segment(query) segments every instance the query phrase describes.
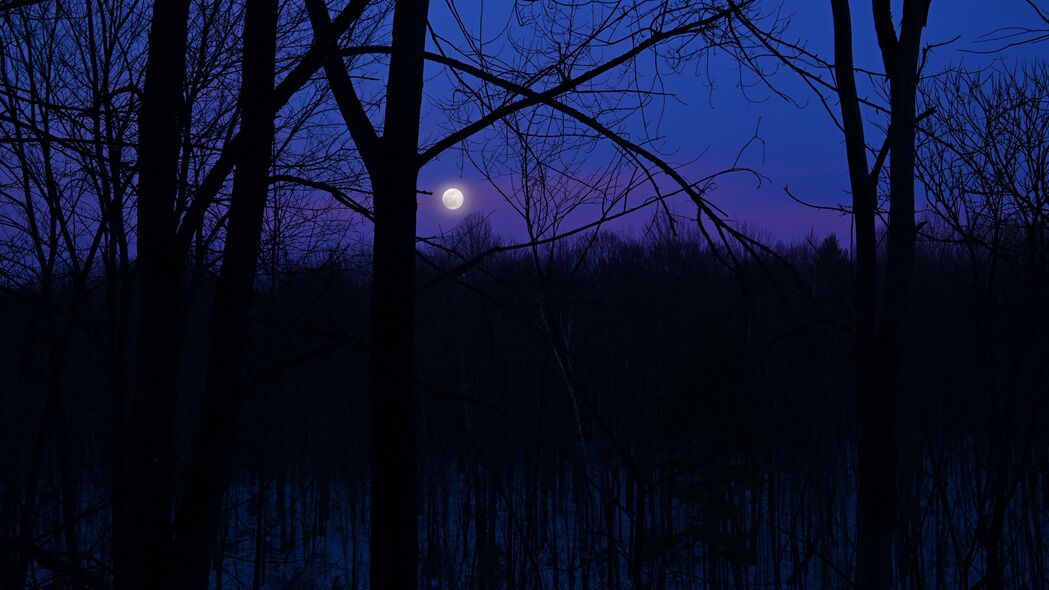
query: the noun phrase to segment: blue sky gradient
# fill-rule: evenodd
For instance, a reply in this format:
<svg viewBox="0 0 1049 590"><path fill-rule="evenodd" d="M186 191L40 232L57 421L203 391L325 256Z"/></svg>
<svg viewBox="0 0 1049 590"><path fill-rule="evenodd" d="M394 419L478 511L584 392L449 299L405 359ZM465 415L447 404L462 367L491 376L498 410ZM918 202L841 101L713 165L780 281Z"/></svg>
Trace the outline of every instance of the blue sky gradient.
<svg viewBox="0 0 1049 590"><path fill-rule="evenodd" d="M841 136L821 104L796 74L782 69L771 78L776 87L795 99L796 105L763 88L749 88L746 96L740 91L735 63L727 56L715 54L704 69L710 76L697 76L693 67L663 78L676 100L667 100L661 112L662 151L674 162L690 162L681 168L691 180L731 165L740 149L757 130L762 141L751 145L742 162L767 177L760 186L749 176L726 177L709 197L731 217L773 240L793 241L814 233L819 238L833 231L848 239L849 220L832 212L817 211L797 204L786 195L784 187L810 202L822 204L847 203L848 179ZM924 38L925 44L957 40L935 51L926 70L928 74L954 65L976 70L993 64L1008 67L1035 59L1045 51L1046 44L1007 49L992 55L979 53L1002 45L986 41L986 36L1003 27L1036 25L1034 10L1023 0L934 0ZM523 236L521 221L488 183L451 151L422 170L422 188L435 191L438 197L420 199L420 234L433 234L454 227L466 214L478 211L490 216L496 233L513 238ZM831 10L827 0L785 0L783 7L791 22L786 36L805 41L808 48L829 60L832 55ZM871 20L870 1L852 1L856 62L861 68L882 69ZM445 0L432 0L431 23L436 32L453 38L460 33ZM449 186L460 186L466 194L466 206L453 212L442 209L438 194ZM637 233L653 215L654 209L634 214L609 226L626 233ZM480 22L481 0L455 0L455 8L467 22ZM424 112L423 136L439 136L439 112ZM503 23L508 16L487 2L484 23ZM445 90L438 67L429 67L431 95ZM671 205L680 214L694 216L694 208L682 196ZM882 133L872 126L870 141L875 142ZM873 88L867 87L867 95L876 98Z"/></svg>

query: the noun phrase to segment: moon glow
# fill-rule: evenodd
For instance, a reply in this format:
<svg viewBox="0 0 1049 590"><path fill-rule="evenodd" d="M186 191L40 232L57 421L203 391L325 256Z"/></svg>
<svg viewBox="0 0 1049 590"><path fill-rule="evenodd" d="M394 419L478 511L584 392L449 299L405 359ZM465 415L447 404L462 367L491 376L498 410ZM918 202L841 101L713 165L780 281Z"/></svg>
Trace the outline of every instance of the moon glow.
<svg viewBox="0 0 1049 590"><path fill-rule="evenodd" d="M442 202L445 207L450 210L455 210L460 208L464 202L464 196L461 190L454 188L449 188L442 194Z"/></svg>

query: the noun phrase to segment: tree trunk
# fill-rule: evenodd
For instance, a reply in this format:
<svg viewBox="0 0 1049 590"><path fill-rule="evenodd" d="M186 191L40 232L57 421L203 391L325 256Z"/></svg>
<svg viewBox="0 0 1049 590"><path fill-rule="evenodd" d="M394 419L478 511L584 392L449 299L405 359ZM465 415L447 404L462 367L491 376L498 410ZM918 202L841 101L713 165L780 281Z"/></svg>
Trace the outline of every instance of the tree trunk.
<svg viewBox="0 0 1049 590"><path fill-rule="evenodd" d="M234 452L247 351L250 341L250 311L266 202L274 133L274 79L278 4L276 0L248 0L245 13L243 74L240 101L242 113L241 133L243 138L234 176L228 227L210 322L205 406L187 470L185 493L179 505L176 523L175 558L179 565L175 588L207 590L210 559L221 512L222 501Z"/></svg>
<svg viewBox="0 0 1049 590"><path fill-rule="evenodd" d="M919 48L930 0L907 0L904 5L900 38L897 39L888 0L872 0L876 31L891 88L890 97L891 122L886 146L890 155L890 208L885 297L880 319L877 314L875 217L877 172L868 169L862 117L856 90L852 48L851 18L847 0L831 0L834 18L835 66L850 175L856 231L856 290L857 336L856 349L860 428L857 463L857 585L861 590L890 588L893 580L893 546L897 516L896 474L897 470L896 409L899 384L902 324L908 300L915 245L914 197L915 105Z"/></svg>
<svg viewBox="0 0 1049 590"><path fill-rule="evenodd" d="M421 109L428 0L400 0L396 5L393 23L392 52L386 98L385 133L381 143L382 163L372 178L375 210L372 297L370 315L370 353L371 527L371 587L393 590L414 590L418 587L417 406L414 389L416 186L419 167L418 140Z"/></svg>
<svg viewBox="0 0 1049 590"><path fill-rule="evenodd" d="M874 580L874 573L886 570L885 559L891 559L891 548L887 553L877 535L872 534L871 517L876 498L871 495L871 451L867 436L871 429L871 413L867 407L876 396L873 380L872 351L875 319L876 251L874 210L876 201L875 184L869 176L863 125L855 84L852 48L852 27L848 0L831 0L834 16L835 64L852 193L852 205L856 231L854 254L855 273L856 345L857 380L861 427L860 444L858 452L857 517L858 552L857 580L861 588L887 587L887 581ZM862 584L864 579L871 581L869 585Z"/></svg>
<svg viewBox="0 0 1049 590"><path fill-rule="evenodd" d="M126 521L116 514L113 521L128 523L127 550L116 554L115 585L118 589L157 587L156 581L169 579L168 563L171 547L172 444L179 345L179 294L181 266L177 253L175 204L180 121L184 110L183 93L189 0L154 2L139 128L138 266L141 322L138 347L137 394L130 417Z"/></svg>

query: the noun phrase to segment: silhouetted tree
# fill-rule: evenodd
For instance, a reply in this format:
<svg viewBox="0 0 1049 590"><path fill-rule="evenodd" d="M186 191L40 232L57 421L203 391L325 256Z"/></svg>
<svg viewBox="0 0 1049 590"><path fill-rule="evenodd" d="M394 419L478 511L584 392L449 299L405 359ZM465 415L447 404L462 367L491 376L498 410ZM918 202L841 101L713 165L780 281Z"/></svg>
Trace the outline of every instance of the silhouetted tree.
<svg viewBox="0 0 1049 590"><path fill-rule="evenodd" d="M150 27L139 129L138 164L139 168L136 272L139 289L140 331L138 343L136 392L129 418L126 513L123 519L115 515L114 522L126 523L128 538L121 545L127 553L115 556L115 585L119 588L141 588L165 583L176 573L171 569L174 456L174 433L178 383L181 289L184 262L178 251L176 205L181 128L187 124L184 91L189 0L155 2ZM126 508L114 507L117 515Z"/></svg>
<svg viewBox="0 0 1049 590"><path fill-rule="evenodd" d="M916 240L914 186L917 88L922 35L931 2L927 0L909 0L905 2L898 36L888 0L873 1L875 29L889 88L889 126L885 147L889 155L889 210L885 281L880 307L876 307L877 246L875 236L875 217L880 160L873 171L868 167L862 115L854 81L855 67L852 56L852 27L847 0L833 0L835 43L835 67L845 135L856 229L856 261L857 355L860 413L860 426L857 464L857 585L863 589L885 589L893 586L893 542L897 524L896 477L897 469L896 412L904 339L904 323L907 313Z"/></svg>
<svg viewBox="0 0 1049 590"><path fill-rule="evenodd" d="M234 176L222 257L210 319L205 402L200 426L195 438L175 523L175 563L179 564L172 587L206 589L211 556L237 435L241 403L246 394L246 361L251 333L251 311L269 182L274 136L274 82L278 9L277 0L248 0L245 7L242 73L239 104L241 112L242 142Z"/></svg>

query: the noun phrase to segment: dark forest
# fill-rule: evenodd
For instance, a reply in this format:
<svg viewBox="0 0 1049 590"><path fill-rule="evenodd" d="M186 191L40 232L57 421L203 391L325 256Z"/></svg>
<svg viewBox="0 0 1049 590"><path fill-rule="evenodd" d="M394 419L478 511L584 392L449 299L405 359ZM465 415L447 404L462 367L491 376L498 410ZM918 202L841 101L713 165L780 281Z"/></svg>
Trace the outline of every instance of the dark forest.
<svg viewBox="0 0 1049 590"><path fill-rule="evenodd" d="M624 590L1049 588L1049 63L1037 55L1049 44L1049 9L1034 0L1003 2L998 26L940 0L505 0L0 0L0 589ZM778 148L813 166L829 191L778 164ZM800 135L761 121L785 115L823 121ZM759 191L778 203L742 213L733 208ZM787 211L811 230L786 230Z"/></svg>

